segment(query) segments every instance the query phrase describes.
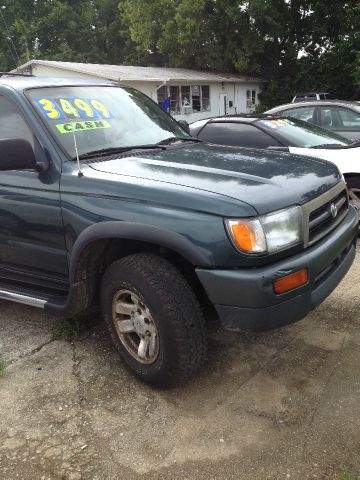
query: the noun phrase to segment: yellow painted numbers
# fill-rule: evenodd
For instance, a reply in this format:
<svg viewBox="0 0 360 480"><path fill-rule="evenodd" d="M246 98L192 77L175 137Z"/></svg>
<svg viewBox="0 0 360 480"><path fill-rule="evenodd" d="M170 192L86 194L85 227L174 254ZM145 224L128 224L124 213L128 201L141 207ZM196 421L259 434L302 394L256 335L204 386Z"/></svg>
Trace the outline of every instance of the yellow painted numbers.
<svg viewBox="0 0 360 480"><path fill-rule="evenodd" d="M48 118L56 120L57 119L64 118L64 115L61 114L61 112L55 102L49 99L45 98L38 100L38 103L41 107L43 111Z"/></svg>
<svg viewBox="0 0 360 480"><path fill-rule="evenodd" d="M78 111L69 100L61 98L60 97L59 101L61 108L65 114L70 115L68 116L73 116L77 118L81 117L80 113Z"/></svg>
<svg viewBox="0 0 360 480"><path fill-rule="evenodd" d="M51 120L70 119L89 119L93 120L98 119L108 119L112 118L112 114L106 106L102 102L97 99L67 98L39 98L34 99L44 115Z"/></svg>
<svg viewBox="0 0 360 480"><path fill-rule="evenodd" d="M92 109L89 105L85 100L76 98L77 99L73 99L73 102L74 104L82 114L85 118L92 118L94 117L94 113Z"/></svg>
<svg viewBox="0 0 360 480"><path fill-rule="evenodd" d="M96 110L102 114L104 118L110 118L110 116L111 116L109 111L100 101L96 100L91 100L91 104L95 109Z"/></svg>

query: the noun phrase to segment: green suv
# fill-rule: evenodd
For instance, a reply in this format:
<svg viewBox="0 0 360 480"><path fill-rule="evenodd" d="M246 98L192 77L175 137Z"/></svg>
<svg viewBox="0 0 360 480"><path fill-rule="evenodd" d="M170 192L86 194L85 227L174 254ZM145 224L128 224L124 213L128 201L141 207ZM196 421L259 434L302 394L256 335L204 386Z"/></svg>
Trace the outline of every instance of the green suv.
<svg viewBox="0 0 360 480"><path fill-rule="evenodd" d="M353 262L358 224L356 212L348 204L346 187L337 168L331 163L283 153L209 145L191 137L150 99L132 88L106 82L4 75L0 80L0 276L0 298L35 306L60 315L73 316L99 304L113 343L130 369L142 380L154 385L164 386L183 381L194 375L206 358L206 329L203 313L205 307L215 308L224 326L233 330L277 327L300 319L326 298L342 279Z"/></svg>

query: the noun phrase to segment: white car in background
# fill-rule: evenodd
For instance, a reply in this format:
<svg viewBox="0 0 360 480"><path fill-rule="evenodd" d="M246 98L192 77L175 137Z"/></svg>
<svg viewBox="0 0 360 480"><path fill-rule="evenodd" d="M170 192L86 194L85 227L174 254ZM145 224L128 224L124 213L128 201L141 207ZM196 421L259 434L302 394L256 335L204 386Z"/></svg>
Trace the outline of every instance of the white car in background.
<svg viewBox="0 0 360 480"><path fill-rule="evenodd" d="M343 174L348 187L350 200L360 214L360 141L353 141L304 121L290 117L264 114L265 115L242 115L211 118L194 122L189 126L191 134L207 142L225 145L230 145L248 148L256 148L286 151L304 156L324 159L333 162Z"/></svg>
<svg viewBox="0 0 360 480"><path fill-rule="evenodd" d="M292 153L324 159L330 161L338 166L339 169L343 174L348 187L349 197L350 203L357 209L360 217L360 142L343 148L339 147L323 148L313 148L289 147L289 151Z"/></svg>

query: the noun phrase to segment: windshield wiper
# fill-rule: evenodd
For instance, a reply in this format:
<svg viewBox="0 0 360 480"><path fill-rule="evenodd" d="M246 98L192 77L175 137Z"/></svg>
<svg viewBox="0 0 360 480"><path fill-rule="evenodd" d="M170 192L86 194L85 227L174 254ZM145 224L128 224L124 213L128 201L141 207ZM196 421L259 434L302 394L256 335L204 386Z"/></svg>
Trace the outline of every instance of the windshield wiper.
<svg viewBox="0 0 360 480"><path fill-rule="evenodd" d="M88 159L106 155L119 153L123 153L135 150L139 150L156 149L166 150L166 145L178 141L202 142L202 140L190 137L170 137L155 144L136 145L127 147L112 147L103 149L95 150L88 152L79 155L79 159ZM76 160L75 156L72 160Z"/></svg>
<svg viewBox="0 0 360 480"><path fill-rule="evenodd" d="M103 149L95 150L79 155L79 159L87 159L106 155L114 153L114 154L119 153L124 153L129 151L138 150L157 149L166 150L166 147L158 144L148 144L144 145L140 145L125 147L112 147ZM72 159L76 161L76 156Z"/></svg>
<svg viewBox="0 0 360 480"><path fill-rule="evenodd" d="M88 159L106 155L119 153L123 153L134 150L138 150L157 149L166 150L166 145L178 141L202 142L202 140L190 137L170 137L155 144L136 145L127 147L112 147L103 149L95 150L79 155L79 159ZM76 161L76 156L72 159Z"/></svg>
<svg viewBox="0 0 360 480"><path fill-rule="evenodd" d="M165 145L179 141L195 142L200 143L198 142L203 142L202 140L197 138L191 137L170 137L160 141L157 145Z"/></svg>
<svg viewBox="0 0 360 480"><path fill-rule="evenodd" d="M316 145L309 148L316 149L340 149L347 148L348 145L341 144L335 143L329 143L331 144L326 144Z"/></svg>

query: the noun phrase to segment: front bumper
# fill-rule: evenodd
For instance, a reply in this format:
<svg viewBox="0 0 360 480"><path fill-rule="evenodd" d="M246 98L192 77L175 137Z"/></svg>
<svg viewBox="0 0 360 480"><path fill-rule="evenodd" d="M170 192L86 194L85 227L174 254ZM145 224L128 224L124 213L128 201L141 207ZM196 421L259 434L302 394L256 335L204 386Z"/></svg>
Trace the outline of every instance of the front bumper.
<svg viewBox="0 0 360 480"><path fill-rule="evenodd" d="M310 311L322 302L338 285L349 269L355 257L355 245L358 232L358 217L354 209L350 207L347 215L338 227L323 239L311 247L296 255L264 267L248 269L232 269L222 270L196 269L197 274L210 300L214 305L225 328L233 330L245 329L250 330L279 327L301 319ZM289 292L278 295L273 291L273 282L278 278L303 268L308 268L309 283Z"/></svg>

